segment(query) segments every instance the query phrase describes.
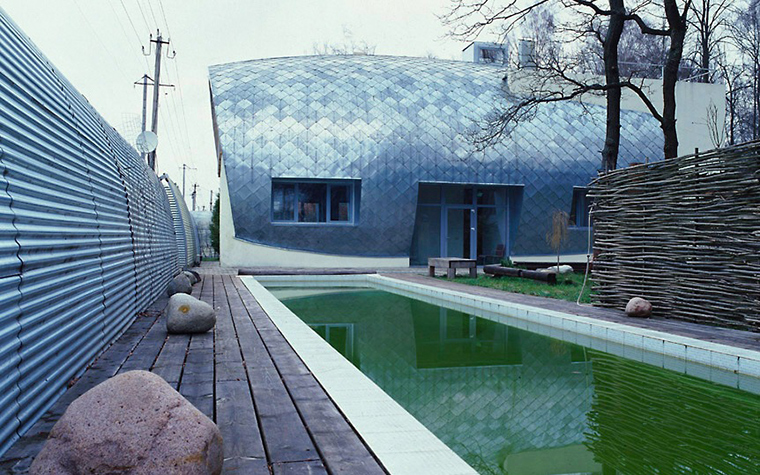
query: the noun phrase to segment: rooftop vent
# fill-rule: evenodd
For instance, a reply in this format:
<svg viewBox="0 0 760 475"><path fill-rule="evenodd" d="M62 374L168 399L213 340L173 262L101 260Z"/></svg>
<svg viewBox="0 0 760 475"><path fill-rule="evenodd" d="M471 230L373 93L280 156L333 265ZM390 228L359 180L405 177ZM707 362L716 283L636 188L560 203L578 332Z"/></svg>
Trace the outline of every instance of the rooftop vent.
<svg viewBox="0 0 760 475"><path fill-rule="evenodd" d="M507 51L508 52L506 45L496 44L498 43L477 42L473 42L463 50L463 61L481 63L506 64L508 59Z"/></svg>

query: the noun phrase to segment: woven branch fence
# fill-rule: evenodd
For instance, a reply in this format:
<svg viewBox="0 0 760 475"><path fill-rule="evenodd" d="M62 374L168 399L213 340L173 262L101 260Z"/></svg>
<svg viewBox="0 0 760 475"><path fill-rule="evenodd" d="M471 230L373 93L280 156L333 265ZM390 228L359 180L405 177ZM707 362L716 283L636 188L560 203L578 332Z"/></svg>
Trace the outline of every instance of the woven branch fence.
<svg viewBox="0 0 760 475"><path fill-rule="evenodd" d="M655 315L756 331L760 331L760 141L747 144L613 171L595 180L590 191L593 207L595 260L593 270L593 297L595 305L623 309L630 298L640 296L652 301Z"/></svg>

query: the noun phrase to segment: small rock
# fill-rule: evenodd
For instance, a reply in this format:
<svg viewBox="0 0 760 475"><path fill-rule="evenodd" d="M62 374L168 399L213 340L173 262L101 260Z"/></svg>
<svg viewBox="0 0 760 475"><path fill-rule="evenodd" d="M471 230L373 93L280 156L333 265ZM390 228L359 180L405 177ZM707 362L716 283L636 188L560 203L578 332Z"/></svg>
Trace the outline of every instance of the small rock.
<svg viewBox="0 0 760 475"><path fill-rule="evenodd" d="M45 445L32 463L30 475L51 474L69 475L91 473L169 474L216 475L221 473L223 462L223 442L219 428L160 377L147 371L130 371L114 377L94 387L72 402L53 428Z"/></svg>
<svg viewBox="0 0 760 475"><path fill-rule="evenodd" d="M191 285L195 285L199 280L193 272L186 270L187 271L183 271L183 274L188 277L189 281L190 281Z"/></svg>
<svg viewBox="0 0 760 475"><path fill-rule="evenodd" d="M625 311L626 315L630 317L643 317L645 318L650 316L652 312L652 304L648 301L640 297L635 297L630 300L626 306Z"/></svg>
<svg viewBox="0 0 760 475"><path fill-rule="evenodd" d="M553 272L561 274L573 273L573 267L569 265L560 265L558 269L558 266L552 266L547 269L548 272Z"/></svg>
<svg viewBox="0 0 760 475"><path fill-rule="evenodd" d="M189 295L179 293L172 295L166 309L167 319L166 324L168 333L203 333L213 328L216 322L216 315L212 306Z"/></svg>
<svg viewBox="0 0 760 475"><path fill-rule="evenodd" d="M181 273L175 277L169 284L167 288L167 293L170 297L178 293L190 294L192 291L192 286L190 280L187 276Z"/></svg>

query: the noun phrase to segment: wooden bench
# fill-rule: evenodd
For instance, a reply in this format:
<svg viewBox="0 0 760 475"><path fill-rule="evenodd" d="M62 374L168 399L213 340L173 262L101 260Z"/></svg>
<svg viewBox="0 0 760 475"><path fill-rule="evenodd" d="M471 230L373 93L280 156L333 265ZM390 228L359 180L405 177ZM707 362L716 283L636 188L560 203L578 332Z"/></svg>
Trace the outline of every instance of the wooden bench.
<svg viewBox="0 0 760 475"><path fill-rule="evenodd" d="M456 258L449 258L440 257L436 258L428 258L429 276L435 277L435 267L445 268L447 273L447 278L454 278L456 274L456 269L461 268L468 268L470 277L475 279L477 276L476 260L472 259Z"/></svg>

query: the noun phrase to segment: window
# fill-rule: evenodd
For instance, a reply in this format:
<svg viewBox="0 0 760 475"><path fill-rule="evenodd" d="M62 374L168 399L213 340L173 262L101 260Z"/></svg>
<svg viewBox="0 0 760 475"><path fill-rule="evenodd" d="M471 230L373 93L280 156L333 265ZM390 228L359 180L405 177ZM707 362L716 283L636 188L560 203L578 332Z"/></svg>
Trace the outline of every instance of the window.
<svg viewBox="0 0 760 475"><path fill-rule="evenodd" d="M281 179L272 181L272 221L280 223L313 223L336 224L352 224L358 221L355 211L359 186L355 180L299 181Z"/></svg>
<svg viewBox="0 0 760 475"><path fill-rule="evenodd" d="M587 197L588 188L584 187L574 187L569 220L571 226L582 227L588 227L591 205L591 200Z"/></svg>
<svg viewBox="0 0 760 475"><path fill-rule="evenodd" d="M500 48L480 48L480 62L491 63L505 63L505 57L504 50Z"/></svg>

